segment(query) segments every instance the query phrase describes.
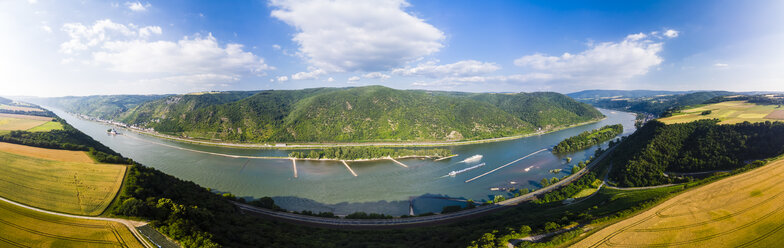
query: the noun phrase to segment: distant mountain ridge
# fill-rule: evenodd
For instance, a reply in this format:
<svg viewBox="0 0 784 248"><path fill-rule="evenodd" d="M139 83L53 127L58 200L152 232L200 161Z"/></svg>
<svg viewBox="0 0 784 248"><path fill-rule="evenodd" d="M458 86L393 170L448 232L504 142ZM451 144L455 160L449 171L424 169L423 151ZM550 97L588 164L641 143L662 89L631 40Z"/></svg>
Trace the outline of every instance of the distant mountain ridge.
<svg viewBox="0 0 784 248"><path fill-rule="evenodd" d="M151 97L145 101L135 96L124 96L136 106L113 104L112 111L95 111L102 109L101 102L88 97L79 101L59 101L59 105L69 111L80 113L103 113L105 118L143 127L150 127L162 133L200 139L240 142L358 142L381 141L452 141L485 139L519 135L536 132L541 128L547 130L603 118L602 114L588 104L581 103L559 93L546 92L509 94L479 93L433 92L418 90L398 90L380 86L368 86L351 88L319 88L296 90L235 91Z"/></svg>
<svg viewBox="0 0 784 248"><path fill-rule="evenodd" d="M665 95L685 94L697 92L698 91L669 91L647 90L585 90L566 94L568 96L578 100L587 99L612 98L610 97L626 98L630 98L651 97Z"/></svg>

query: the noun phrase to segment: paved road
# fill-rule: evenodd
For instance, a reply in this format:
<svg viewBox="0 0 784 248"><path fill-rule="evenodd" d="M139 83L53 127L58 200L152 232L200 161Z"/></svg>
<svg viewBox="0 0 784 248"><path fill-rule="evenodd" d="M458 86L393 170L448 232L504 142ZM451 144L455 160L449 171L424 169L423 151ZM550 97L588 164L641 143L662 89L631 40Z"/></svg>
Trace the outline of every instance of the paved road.
<svg viewBox="0 0 784 248"><path fill-rule="evenodd" d="M49 211L40 209L25 205L0 197L0 200L23 208L47 214L60 216L72 218L92 220L107 221L120 223L126 226L143 246L149 248L157 248L146 241L146 240L136 228L136 227L145 225L148 223L123 219L96 217L73 215L54 212Z"/></svg>
<svg viewBox="0 0 784 248"><path fill-rule="evenodd" d="M570 183L589 172L591 168L595 167L606 155L612 152L614 147L609 149L596 158L585 168L570 176L554 184L516 198L512 198L499 203L488 205L446 214L439 214L427 216L404 218L382 219L353 219L329 218L310 216L270 210L240 203L232 202L243 211L262 215L276 219L299 223L312 224L330 227L346 227L383 228L413 226L415 225L420 226L440 224L478 215L494 212L514 206L526 201L532 200L537 196L547 193Z"/></svg>

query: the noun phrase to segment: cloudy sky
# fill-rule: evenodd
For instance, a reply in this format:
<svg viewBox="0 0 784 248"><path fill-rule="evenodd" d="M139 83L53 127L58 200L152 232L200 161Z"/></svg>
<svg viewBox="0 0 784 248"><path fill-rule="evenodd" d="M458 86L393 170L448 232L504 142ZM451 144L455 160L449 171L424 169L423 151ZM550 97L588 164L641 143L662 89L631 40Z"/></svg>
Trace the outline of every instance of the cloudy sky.
<svg viewBox="0 0 784 248"><path fill-rule="evenodd" d="M400 89L425 89L488 92L553 91L566 93L587 89L622 89L784 91L784 5L784 1L567 1L423 1L383 0L351 1L338 0L202 1L106 1L0 0L0 95L62 96L68 95L181 93L214 90L296 89L302 88L383 85Z"/></svg>

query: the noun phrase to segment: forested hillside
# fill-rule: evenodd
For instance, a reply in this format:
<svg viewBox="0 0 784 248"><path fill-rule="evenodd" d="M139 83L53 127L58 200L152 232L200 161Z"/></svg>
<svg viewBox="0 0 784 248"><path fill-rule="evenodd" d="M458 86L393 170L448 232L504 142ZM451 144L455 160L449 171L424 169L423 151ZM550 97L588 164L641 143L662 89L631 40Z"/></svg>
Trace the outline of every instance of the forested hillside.
<svg viewBox="0 0 784 248"><path fill-rule="evenodd" d="M666 112L675 110L692 105L700 104L719 96L724 96L732 94L731 92L721 91L712 91L708 92L698 92L685 94L651 97L630 98L608 99L582 99L581 101L585 102L597 107L603 108L623 110L628 111L650 113L658 116Z"/></svg>
<svg viewBox="0 0 784 248"><path fill-rule="evenodd" d="M651 121L632 135L628 136L612 155L613 170L610 178L622 186L634 187L664 184L672 182L673 178L666 176L664 172L697 172L719 170L729 170L737 168L752 160L763 159L784 153L784 123L780 122L741 123L732 125L718 125L718 120L702 120L689 123L666 125L658 121Z"/></svg>
<svg viewBox="0 0 784 248"><path fill-rule="evenodd" d="M577 102L566 96L556 93L482 94L431 92L415 90L397 90L380 86L369 86L352 88L321 88L298 90L272 90L256 92L220 92L169 96L146 102L115 115L112 119L135 125L154 128L158 132L201 139L243 142L355 142L378 141L449 141L482 139L518 135L534 132L541 128L546 130L602 118L602 114L589 105Z"/></svg>
<svg viewBox="0 0 784 248"><path fill-rule="evenodd" d="M78 97L73 96L52 98L44 99L42 103L45 104L58 106L69 112L78 113L103 119L111 119L137 106L142 103L162 98L165 95L99 95L101 96Z"/></svg>

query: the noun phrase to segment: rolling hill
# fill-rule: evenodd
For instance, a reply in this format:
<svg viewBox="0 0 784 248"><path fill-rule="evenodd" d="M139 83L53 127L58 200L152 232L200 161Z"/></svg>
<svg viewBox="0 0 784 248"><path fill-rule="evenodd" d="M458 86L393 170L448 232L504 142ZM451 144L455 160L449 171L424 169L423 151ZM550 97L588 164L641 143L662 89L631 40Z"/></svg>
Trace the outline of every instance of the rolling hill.
<svg viewBox="0 0 784 248"><path fill-rule="evenodd" d="M540 128L547 130L602 118L602 114L592 107L560 94L547 92L507 94L434 92L415 90L398 90L380 86L349 88L318 88L298 90L282 90L215 92L167 96L139 103L135 107L107 116L112 119L133 125L153 128L158 132L201 139L241 142L356 142L379 141L450 141L483 139L518 135L535 132ZM70 111L89 115L102 107L97 100L92 108L61 102L60 106ZM86 103L92 100L81 100Z"/></svg>

